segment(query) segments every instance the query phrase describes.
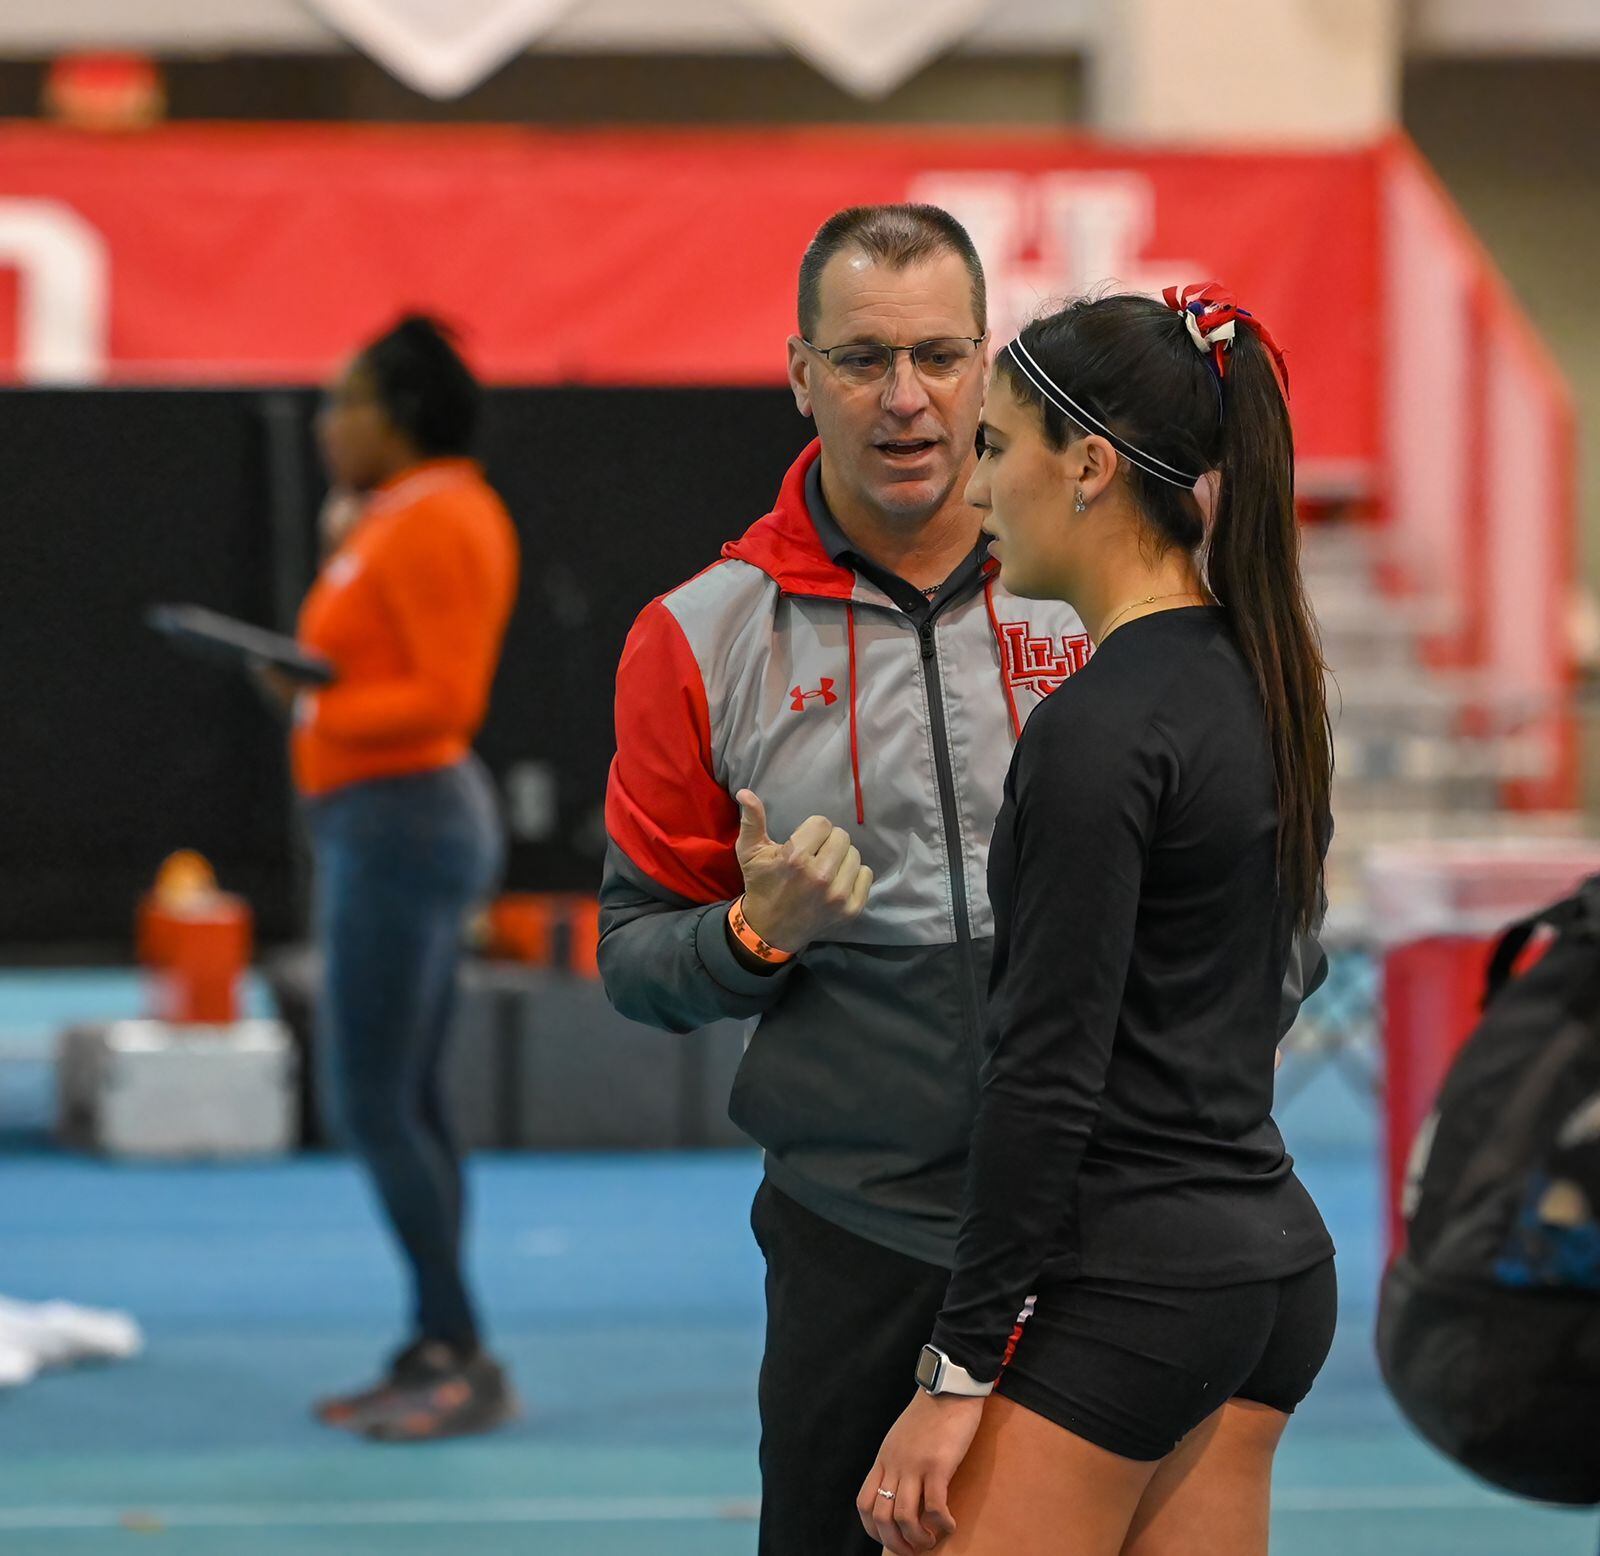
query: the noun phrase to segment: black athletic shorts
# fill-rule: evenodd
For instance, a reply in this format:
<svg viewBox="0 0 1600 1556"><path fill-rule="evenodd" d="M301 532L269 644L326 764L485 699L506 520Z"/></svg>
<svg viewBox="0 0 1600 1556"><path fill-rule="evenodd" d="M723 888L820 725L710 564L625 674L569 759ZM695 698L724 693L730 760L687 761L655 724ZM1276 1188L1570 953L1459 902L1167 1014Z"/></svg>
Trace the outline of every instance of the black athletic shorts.
<svg viewBox="0 0 1600 1556"><path fill-rule="evenodd" d="M1199 1289L1082 1278L1041 1291L997 1386L999 1393L1106 1450L1131 1459L1151 1461L1165 1457L1187 1433L1229 1399L1251 1400L1290 1414L1308 1393L1330 1350L1336 1321L1337 1287L1332 1258L1284 1279Z"/></svg>

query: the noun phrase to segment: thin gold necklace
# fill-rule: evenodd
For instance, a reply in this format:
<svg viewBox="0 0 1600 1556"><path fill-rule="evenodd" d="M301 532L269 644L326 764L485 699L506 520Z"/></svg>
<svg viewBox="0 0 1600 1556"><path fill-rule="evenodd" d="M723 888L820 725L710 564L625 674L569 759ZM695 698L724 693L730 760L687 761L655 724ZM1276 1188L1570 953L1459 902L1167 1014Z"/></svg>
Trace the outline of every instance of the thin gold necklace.
<svg viewBox="0 0 1600 1556"><path fill-rule="evenodd" d="M1102 628L1095 642L1102 644L1117 622L1130 611L1139 607L1176 599L1193 599L1203 604L1207 603L1206 597L1193 591L1185 591L1172 594L1146 597L1124 606L1113 615Z"/></svg>

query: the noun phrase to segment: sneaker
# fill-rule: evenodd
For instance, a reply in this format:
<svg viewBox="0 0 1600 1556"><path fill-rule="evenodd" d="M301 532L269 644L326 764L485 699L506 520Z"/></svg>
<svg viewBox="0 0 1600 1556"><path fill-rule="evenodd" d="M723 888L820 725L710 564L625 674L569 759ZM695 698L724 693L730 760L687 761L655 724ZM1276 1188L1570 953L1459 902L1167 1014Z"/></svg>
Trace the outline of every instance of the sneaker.
<svg viewBox="0 0 1600 1556"><path fill-rule="evenodd" d="M364 1415L354 1429L370 1440L385 1442L415 1442L487 1433L519 1418L521 1405L501 1366L485 1353L480 1352L462 1364L447 1378L405 1389L381 1407Z"/></svg>
<svg viewBox="0 0 1600 1556"><path fill-rule="evenodd" d="M325 1425L352 1429L369 1413L382 1410L413 1389L442 1382L456 1375L461 1365L461 1358L453 1348L440 1341L419 1339L406 1346L392 1358L385 1376L372 1385L357 1392L320 1399L313 1404L313 1415Z"/></svg>

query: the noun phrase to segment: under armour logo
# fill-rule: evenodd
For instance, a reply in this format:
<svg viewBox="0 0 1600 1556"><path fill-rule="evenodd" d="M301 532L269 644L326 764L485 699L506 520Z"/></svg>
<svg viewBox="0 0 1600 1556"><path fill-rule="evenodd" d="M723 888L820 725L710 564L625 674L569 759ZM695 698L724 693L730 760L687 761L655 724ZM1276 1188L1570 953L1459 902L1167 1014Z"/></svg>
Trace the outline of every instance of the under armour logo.
<svg viewBox="0 0 1600 1556"><path fill-rule="evenodd" d="M792 711L803 712L808 699L820 698L824 707L833 705L839 699L833 689L835 683L834 679L823 677L820 682L819 689L812 691L805 691L798 685L792 688L790 706Z"/></svg>
<svg viewBox="0 0 1600 1556"><path fill-rule="evenodd" d="M1005 674L1009 685L1029 685L1041 696L1049 696L1068 678L1086 665L1093 651L1087 634L1042 637L1030 635L1030 623L1001 623L1000 632L1004 650Z"/></svg>

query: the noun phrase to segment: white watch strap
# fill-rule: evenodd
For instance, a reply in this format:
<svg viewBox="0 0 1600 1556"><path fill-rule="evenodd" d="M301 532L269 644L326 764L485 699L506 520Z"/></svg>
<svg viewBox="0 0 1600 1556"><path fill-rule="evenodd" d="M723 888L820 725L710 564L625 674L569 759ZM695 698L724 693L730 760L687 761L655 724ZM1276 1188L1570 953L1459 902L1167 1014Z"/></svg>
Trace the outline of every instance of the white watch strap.
<svg viewBox="0 0 1600 1556"><path fill-rule="evenodd" d="M995 1387L993 1382L979 1382L965 1369L940 1352L940 1365L934 1385L928 1392L937 1395L954 1395L966 1397L987 1397Z"/></svg>
<svg viewBox="0 0 1600 1556"><path fill-rule="evenodd" d="M984 1397L992 1393L994 1382L982 1383L973 1378L969 1372L947 1358L941 1370L938 1388L940 1393L959 1395L969 1397Z"/></svg>

